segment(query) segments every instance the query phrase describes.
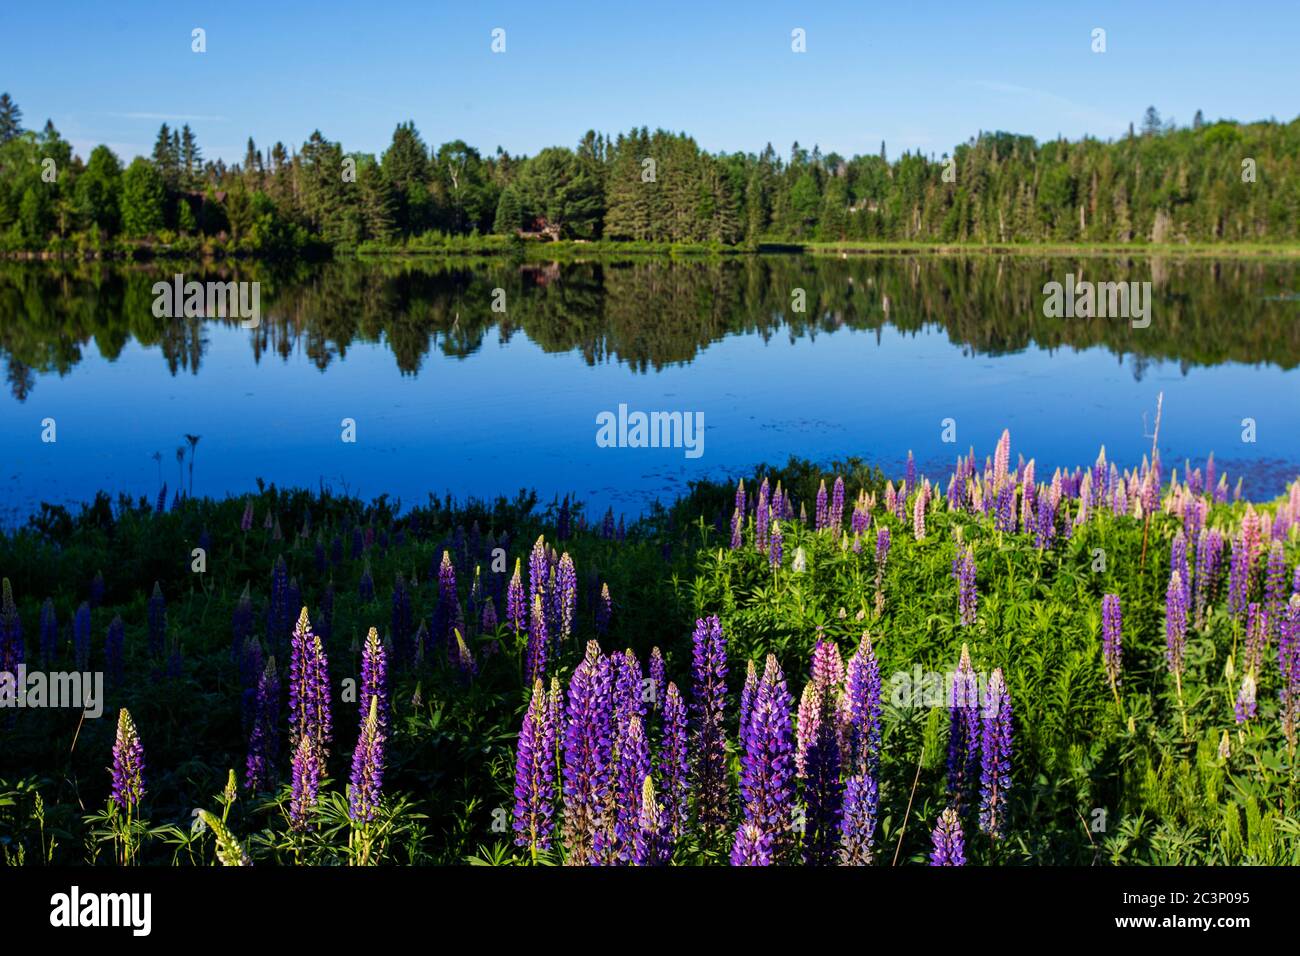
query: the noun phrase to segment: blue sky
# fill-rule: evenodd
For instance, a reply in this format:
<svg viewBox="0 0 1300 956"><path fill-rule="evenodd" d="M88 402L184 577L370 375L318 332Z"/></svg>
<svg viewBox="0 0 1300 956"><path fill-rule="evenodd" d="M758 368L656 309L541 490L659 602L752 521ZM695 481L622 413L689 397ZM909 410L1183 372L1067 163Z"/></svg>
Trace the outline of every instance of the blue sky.
<svg viewBox="0 0 1300 956"><path fill-rule="evenodd" d="M1185 124L1199 107L1207 118L1292 119L1299 111L1300 59L1295 52L1300 6L1293 0L1232 6L1195 0L1074 4L1056 2L902 3L653 2L528 2L224 3L218 9L187 2L99 3L9 4L0 31L0 84L20 105L29 128L51 119L84 157L95 143L106 142L125 158L149 150L160 122L191 124L207 158L241 159L246 138L297 146L317 128L349 150L383 151L397 122L412 118L431 145L459 137L482 150L532 153L548 145L572 145L589 128L611 132L642 125L689 131L707 150L758 150L769 140L784 155L794 140L844 154L875 152L884 139L891 159L906 148L940 155L982 129L1004 129L1039 137L1119 136L1150 104ZM207 30L207 53L190 52L193 27ZM1090 48L1093 28L1106 29L1107 52L1095 55ZM806 30L807 53L791 52L791 29ZM491 53L491 30L506 30L506 53Z"/></svg>

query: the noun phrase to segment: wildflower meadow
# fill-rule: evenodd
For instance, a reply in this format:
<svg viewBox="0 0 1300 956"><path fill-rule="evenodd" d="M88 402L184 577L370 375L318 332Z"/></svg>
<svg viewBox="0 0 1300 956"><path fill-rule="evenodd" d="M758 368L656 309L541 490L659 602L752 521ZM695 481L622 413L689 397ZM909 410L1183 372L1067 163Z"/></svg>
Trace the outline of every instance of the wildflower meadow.
<svg viewBox="0 0 1300 956"><path fill-rule="evenodd" d="M794 461L727 485L709 484L632 522L564 500L439 501L398 513L388 503L266 488L246 498L96 501L75 515L53 508L1 540L5 767L0 783L0 845L6 864L194 865L807 866L1298 863L1296 736L1300 719L1300 480L1277 502L1241 502L1212 458L1173 469L1157 456L1131 468L1108 460L1040 475L1004 434L990 456L962 455L946 476L886 475L855 460L825 471ZM39 675L86 671L107 676L96 720L85 709L41 706Z"/></svg>

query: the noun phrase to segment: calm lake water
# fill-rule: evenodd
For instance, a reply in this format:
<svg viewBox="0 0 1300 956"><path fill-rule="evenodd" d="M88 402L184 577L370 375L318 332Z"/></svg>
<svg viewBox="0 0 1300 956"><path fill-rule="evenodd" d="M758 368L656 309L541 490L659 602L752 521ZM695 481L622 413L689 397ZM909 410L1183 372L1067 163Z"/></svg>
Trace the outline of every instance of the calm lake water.
<svg viewBox="0 0 1300 956"><path fill-rule="evenodd" d="M177 449L198 434L192 491L213 496L254 491L257 479L422 502L429 493L488 496L534 487L546 498L565 492L631 517L701 477L730 477L794 455L824 461L855 454L898 474L910 448L931 477L945 477L957 453L973 445L981 461L1007 426L1014 450L1048 468L1092 462L1103 443L1111 460L1133 466L1149 448L1157 393L1165 393L1160 443L1166 465L1200 464L1210 450L1250 497L1272 496L1300 469L1300 267L1294 261L902 256L855 259L756 257L724 261L638 260L539 265L492 261L347 261L280 271L266 267L0 265L0 350L9 386L0 398L0 521L22 521L44 501L69 505L99 491L155 496L162 481L178 486ZM245 330L235 320L154 318L152 284L181 270L188 279L259 281L262 324ZM1151 324L1142 330L1123 319L1045 318L1042 286L1069 273L1095 281L1151 281ZM596 441L598 413L628 410L704 413L704 453L692 459L683 448L601 448ZM942 442L942 421L955 419L957 445ZM44 419L56 421L57 442L42 442ZM356 442L342 441L344 418L355 420ZM1255 442L1242 441L1245 418L1255 420ZM496 289L504 290L505 314L492 310Z"/></svg>

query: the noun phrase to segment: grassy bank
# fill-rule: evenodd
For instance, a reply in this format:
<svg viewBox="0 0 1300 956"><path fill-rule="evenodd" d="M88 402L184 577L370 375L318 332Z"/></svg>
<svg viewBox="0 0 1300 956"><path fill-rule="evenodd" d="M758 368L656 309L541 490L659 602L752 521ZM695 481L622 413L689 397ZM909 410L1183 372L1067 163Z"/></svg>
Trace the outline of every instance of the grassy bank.
<svg viewBox="0 0 1300 956"><path fill-rule="evenodd" d="M1197 484L1168 486L1154 514L1114 487L1142 488L1148 473L1114 474L1106 496L1075 487L1082 472L1048 483L991 466L946 500L942 487L890 482L857 461L825 471L797 462L763 471L765 506L779 483L789 502L763 530L755 510L757 480L747 480L739 525L732 525L737 489L702 483L674 506L631 524L527 495L490 502L436 500L398 515L389 503L270 488L243 499L181 501L169 509L104 497L75 515L48 507L23 530L0 536L0 570L13 597L0 619L30 668L104 670L108 681L102 719L56 709L0 711L7 738L0 770L0 840L7 861L207 863L217 851L210 829L190 828L194 808L212 810L255 863L323 863L364 862L517 864L561 860L562 801L546 797L553 839L517 846L516 744L530 693L525 671L539 643L507 620L509 580L518 564L524 589L538 536L576 568L571 612L539 610L549 629L541 687L562 695L595 640L605 652L632 650L610 662L614 675L647 668L653 680L639 714L661 800L672 777L665 687L653 681L655 652L685 701L698 701L691 632L698 618L718 616L727 664L721 708L721 823L707 823L695 771L670 848L675 864L725 863L744 809L739 786L746 741L738 722L747 663L778 669L792 700L773 709L788 736L818 641L822 660L874 659L882 680L870 856L878 863L926 861L939 812L957 802L969 861L984 864L1300 863L1296 762L1279 705L1278 634L1265 654L1238 603L1238 589L1261 607L1289 593L1300 556L1300 485L1287 501L1257 507L1215 500ZM941 676L955 669L964 646L981 681L1000 670L1010 697L1012 743L995 840L980 832L981 793L949 787L950 719ZM333 725L320 792L302 827L295 826L286 707L292 629L303 606L326 654ZM386 768L376 820L350 820L346 792L362 714L356 695L367 631L376 627L388 646ZM107 799L118 709L129 709L146 752L145 795L127 822ZM258 679L273 656L279 679L269 785L244 788L250 736L259 723ZM1171 566L1187 571L1188 621L1176 680L1165 661ZM1101 603L1110 593L1122 604L1122 653L1103 654ZM791 777L787 799L806 812L840 780ZM793 863L815 854L813 831L790 825L775 851ZM1200 511L1226 544L1216 569L1198 562ZM1257 709L1240 723L1233 715L1245 672L1255 681ZM848 501L832 493L823 518L818 485L840 474ZM953 565L967 554L974 581L963 584ZM543 573L545 600L566 591ZM1192 534L1186 566L1177 542L1185 528ZM1254 549L1230 576L1238 547ZM823 692L850 694L833 676ZM703 744L691 734L692 768Z"/></svg>
<svg viewBox="0 0 1300 956"><path fill-rule="evenodd" d="M599 240L527 240L505 235L454 235L432 233L396 242L366 242L356 245L310 242L292 247L263 248L255 244L219 240L208 237L171 237L166 241L134 240L91 242L79 237L53 241L44 249L0 249L0 259L61 261L72 260L136 261L153 259L315 261L333 256L368 258L435 256L460 257L500 257L534 261L563 261L582 258L618 259L651 256L686 257L715 257L766 254L802 254L845 257L899 255L1150 256L1223 258L1246 257L1296 258L1300 255L1300 243L1187 243L1183 244L1011 243L1001 244L921 242L815 242L768 240L746 244L648 242Z"/></svg>

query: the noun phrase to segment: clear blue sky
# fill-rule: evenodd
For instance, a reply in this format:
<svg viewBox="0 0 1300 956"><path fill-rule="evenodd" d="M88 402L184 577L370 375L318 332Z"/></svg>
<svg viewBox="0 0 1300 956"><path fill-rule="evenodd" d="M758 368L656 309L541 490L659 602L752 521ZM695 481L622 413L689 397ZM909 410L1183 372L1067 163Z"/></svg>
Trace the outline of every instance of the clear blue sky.
<svg viewBox="0 0 1300 956"><path fill-rule="evenodd" d="M760 150L768 140L784 155L793 141L844 154L875 152L885 139L891 159L907 148L941 155L982 129L1001 129L1043 137L1120 136L1149 104L1186 125L1199 107L1207 118L1292 119L1300 110L1300 2L1271 0L1239 6L1193 0L1126 0L1122 3L1006 2L675 2L409 2L225 3L143 2L95 3L8 4L0 24L0 84L23 108L25 125L38 128L49 117L82 155L103 141L124 157L148 152L160 122L191 124L207 157L238 161L250 133L263 148L278 140L297 147L316 127L349 150L383 151L397 122L412 118L431 145L459 137L482 150L533 153L546 145L573 145L589 127L610 133L642 125L688 131L708 150ZM207 53L190 52L193 27L207 29ZM791 53L791 29L806 29L807 53ZM1107 30L1107 53L1090 51L1093 27ZM490 52L491 30L506 29L506 53Z"/></svg>

